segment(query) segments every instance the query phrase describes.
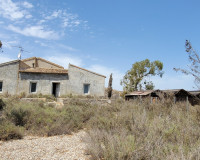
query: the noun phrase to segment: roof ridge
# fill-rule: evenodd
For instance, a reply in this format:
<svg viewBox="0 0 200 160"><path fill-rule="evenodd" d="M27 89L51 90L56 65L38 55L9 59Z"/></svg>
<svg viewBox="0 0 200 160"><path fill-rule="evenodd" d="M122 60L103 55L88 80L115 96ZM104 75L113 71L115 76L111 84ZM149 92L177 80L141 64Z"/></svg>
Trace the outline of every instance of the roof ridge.
<svg viewBox="0 0 200 160"><path fill-rule="evenodd" d="M43 61L47 63L51 64L60 68L63 68L64 70L64 67L57 64L49 61L40 57L29 57L31 58L27 58L22 60L23 62L28 61L32 59L42 60Z"/></svg>
<svg viewBox="0 0 200 160"><path fill-rule="evenodd" d="M5 63L0 63L0 67L1 66L13 63L21 61L19 60L11 60L13 61L3 62Z"/></svg>
<svg viewBox="0 0 200 160"><path fill-rule="evenodd" d="M57 67L65 69L64 68L64 67L49 61L40 57L35 57L38 59L46 62L53 65L57 66Z"/></svg>
<svg viewBox="0 0 200 160"><path fill-rule="evenodd" d="M101 76L106 78L106 76L102 75L92 71L88 70L84 68L82 68L80 67L69 63L69 65L70 65L79 69L81 69L94 74Z"/></svg>
<svg viewBox="0 0 200 160"><path fill-rule="evenodd" d="M52 70L67 70L69 69L59 68L50 68L36 67L34 68L32 67L26 69L39 69Z"/></svg>

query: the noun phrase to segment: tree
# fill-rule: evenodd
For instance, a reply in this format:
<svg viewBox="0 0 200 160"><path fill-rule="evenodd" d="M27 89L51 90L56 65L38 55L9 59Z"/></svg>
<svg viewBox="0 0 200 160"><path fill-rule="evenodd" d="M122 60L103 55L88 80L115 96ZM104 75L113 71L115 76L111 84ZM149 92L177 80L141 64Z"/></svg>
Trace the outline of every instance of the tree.
<svg viewBox="0 0 200 160"><path fill-rule="evenodd" d="M148 82L145 81L144 83L145 85L145 90L153 90L155 86L154 85L152 81Z"/></svg>
<svg viewBox="0 0 200 160"><path fill-rule="evenodd" d="M108 87L108 91L107 89L108 95L109 100L110 99L112 95L112 83L113 79L112 76L112 72L109 79Z"/></svg>
<svg viewBox="0 0 200 160"><path fill-rule="evenodd" d="M121 86L122 84L123 86L124 91L128 92L137 91L139 86L141 86L140 88L142 88L142 80L144 80L146 77L158 75L158 76L162 77L162 76L164 72L162 71L163 67L163 63L157 60L152 62L151 63L149 59L145 59L145 60L138 62L137 62L133 64L131 69L129 70L128 70L123 79L121 82Z"/></svg>
<svg viewBox="0 0 200 160"><path fill-rule="evenodd" d="M185 74L187 75L191 75L195 78L195 82L196 86L200 89L200 59L199 55L195 49L193 49L193 48L190 41L186 40L185 44L186 52L187 52L189 57L190 65L188 65L188 69L174 68L175 71L180 71Z"/></svg>

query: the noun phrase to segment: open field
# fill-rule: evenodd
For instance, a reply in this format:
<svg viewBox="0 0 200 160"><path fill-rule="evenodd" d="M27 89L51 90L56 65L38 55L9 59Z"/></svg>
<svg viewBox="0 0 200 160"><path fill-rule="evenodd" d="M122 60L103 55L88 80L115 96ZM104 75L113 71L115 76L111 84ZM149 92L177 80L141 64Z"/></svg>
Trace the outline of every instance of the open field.
<svg viewBox="0 0 200 160"><path fill-rule="evenodd" d="M21 138L25 135L44 136L51 136L67 134L78 131L84 128L88 134L84 138L84 142L87 146L85 152L91 155L93 159L125 160L134 159L200 159L200 106L190 106L188 111L186 104L182 103L173 104L171 100L168 99L161 103L150 104L146 101L140 102L126 102L119 100L107 106L83 103L74 99L73 103L65 106L61 109L56 109L50 106L46 106L41 102L20 102L16 99L10 99L5 102L6 105L3 110L1 118L0 135L1 140L17 139Z"/></svg>

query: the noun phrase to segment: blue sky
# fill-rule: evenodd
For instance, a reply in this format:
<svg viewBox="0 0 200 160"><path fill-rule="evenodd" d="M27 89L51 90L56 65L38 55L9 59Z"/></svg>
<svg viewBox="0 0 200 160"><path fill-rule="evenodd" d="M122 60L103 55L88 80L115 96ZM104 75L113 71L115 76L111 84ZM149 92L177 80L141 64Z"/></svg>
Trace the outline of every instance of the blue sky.
<svg viewBox="0 0 200 160"><path fill-rule="evenodd" d="M3 43L3 52L0 57L1 62L17 59L19 49L11 46L22 46L25 50L30 51L22 53L22 58L26 58L34 56L41 57L62 65L67 68L69 63L100 73L109 77L110 73L113 73L113 88L121 91L120 81L126 73L136 61L140 61L148 58L152 61L159 60L164 63L164 74L163 78L155 77L149 79L154 82L156 89L172 89L183 88L189 90L196 89L193 81L193 77L184 75L173 71L174 67L186 68L189 63L187 55L185 51L184 44L186 39L190 40L195 49L200 49L200 31L199 33L200 24L199 19L200 13L199 9L200 1L194 0L189 1L181 0L123 0L83 0L29 0L25 1L17 0L0 0L0 39ZM105 86L107 86L108 79L107 77Z"/></svg>

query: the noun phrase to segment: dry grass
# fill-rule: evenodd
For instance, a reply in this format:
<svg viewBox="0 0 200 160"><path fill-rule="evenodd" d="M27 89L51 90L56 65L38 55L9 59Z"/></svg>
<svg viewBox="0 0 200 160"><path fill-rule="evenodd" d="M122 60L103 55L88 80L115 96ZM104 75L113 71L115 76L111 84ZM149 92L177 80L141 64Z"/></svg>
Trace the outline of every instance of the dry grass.
<svg viewBox="0 0 200 160"><path fill-rule="evenodd" d="M200 159L200 106L190 106L190 110L188 112L184 103L180 103L175 105L169 100L165 101L167 102L155 104L150 104L146 102L141 103L135 102L126 102L114 104L108 108L101 108L96 111L96 116L90 120L90 127L89 133L90 137L87 141L89 144L88 152L92 155L94 159L122 160L143 159Z"/></svg>
<svg viewBox="0 0 200 160"><path fill-rule="evenodd" d="M45 105L44 104L43 102L31 102L19 101L19 99L15 98L11 98L5 101L6 106L3 108L1 119L6 122L8 122L17 128L23 128L25 133L26 134L46 136L49 136L65 134L71 134L72 131L77 131L83 128L87 125L86 124L90 117L94 115L94 110L90 108L94 108L95 107L88 106L81 103L75 103L76 105L71 104L63 107L62 109L57 109L53 107ZM0 138L1 140L1 136L0 134Z"/></svg>
<svg viewBox="0 0 200 160"><path fill-rule="evenodd" d="M139 159L143 160L150 159L200 159L200 106L190 106L188 111L185 103L174 104L170 99L154 104L149 104L149 101L138 101L126 102L118 100L110 105L104 106L91 105L87 103L82 103L74 98L72 103L60 109L56 109L49 106L45 106L43 103L31 102L21 102L16 99L10 99L4 103L6 104L3 110L3 116L4 126L14 126L9 128L15 128L14 131L5 130L2 126L0 129L0 133L4 133L4 139L7 140L6 137L7 133L18 133L20 136L23 129L26 134L45 135L49 136L63 134L69 134L73 131L77 131L83 128L87 128L90 137L85 140L88 144L88 148L87 152L92 155L92 159L123 160ZM15 138L20 138L17 134Z"/></svg>

